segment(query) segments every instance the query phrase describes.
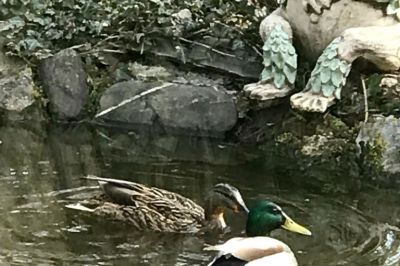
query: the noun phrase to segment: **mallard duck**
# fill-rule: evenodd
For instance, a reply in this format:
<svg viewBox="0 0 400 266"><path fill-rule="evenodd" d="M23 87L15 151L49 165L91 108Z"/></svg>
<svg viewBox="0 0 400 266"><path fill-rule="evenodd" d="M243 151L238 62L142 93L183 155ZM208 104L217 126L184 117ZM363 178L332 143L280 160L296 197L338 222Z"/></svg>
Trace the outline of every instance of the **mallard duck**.
<svg viewBox="0 0 400 266"><path fill-rule="evenodd" d="M206 199L204 208L200 206L193 201L176 193L154 187L148 187L144 185L128 181L108 178L104 178L90 175L84 178L86 179L98 181L103 193L99 196L74 204L66 205L67 208L90 212L101 216L108 217L120 222L128 223L141 230L147 229L156 231L188 233L199 232L200 230L219 229L225 230L227 227L224 217L224 211L229 208L235 212L249 212L238 189L228 184L221 183L214 186Z"/></svg>
<svg viewBox="0 0 400 266"><path fill-rule="evenodd" d="M295 222L276 204L266 200L263 200L256 203L256 205L252 208L248 214L246 226L246 233L248 237L238 237L230 239L223 244L206 247L205 250L213 250L220 251L218 255L208 266L219 266L223 265L228 266L238 266L242 265L251 266L263 265L272 266L297 266L297 260L288 245L276 239L265 236L274 230L280 228L306 235L312 235L309 230Z"/></svg>

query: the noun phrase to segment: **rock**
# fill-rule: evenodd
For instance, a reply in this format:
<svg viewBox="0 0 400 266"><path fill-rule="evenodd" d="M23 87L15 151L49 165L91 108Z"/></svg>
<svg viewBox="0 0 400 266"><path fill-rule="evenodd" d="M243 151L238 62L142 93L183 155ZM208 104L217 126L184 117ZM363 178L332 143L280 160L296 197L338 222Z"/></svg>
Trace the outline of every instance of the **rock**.
<svg viewBox="0 0 400 266"><path fill-rule="evenodd" d="M237 117L235 106L232 97L227 94L223 91L210 87L203 87L192 85L174 85L167 90L160 90L157 95L149 99L149 103L156 112L161 123L165 126L175 128L187 129L196 131L219 132L224 132L229 130L235 125Z"/></svg>
<svg viewBox="0 0 400 266"><path fill-rule="evenodd" d="M303 141L304 139L304 143L301 149L301 153L304 155L312 157L322 156L325 152L324 149L329 141L327 137L322 135L313 135L311 136L304 136Z"/></svg>
<svg viewBox="0 0 400 266"><path fill-rule="evenodd" d="M32 71L29 67L22 63L12 60L8 58L0 52L0 107L9 111L15 111L20 112L26 108L34 103L34 85L32 77Z"/></svg>
<svg viewBox="0 0 400 266"><path fill-rule="evenodd" d="M369 77L366 81L366 86L368 90L368 108L371 110L379 110L379 113L385 116L394 115L398 116L400 113L400 73L396 74L374 74Z"/></svg>
<svg viewBox="0 0 400 266"><path fill-rule="evenodd" d="M369 165L373 165L382 167L384 172L392 174L400 174L400 119L396 118L393 116L385 117L379 116L374 118L374 120L367 123L368 124L363 125L356 139L359 150L365 163Z"/></svg>
<svg viewBox="0 0 400 266"><path fill-rule="evenodd" d="M104 95L100 98L100 111L95 117L101 118L105 121L117 123L130 124L158 125L165 129L173 129L194 132L217 134L225 132L231 129L235 124L237 119L237 115L232 96L228 95L224 90L216 87L202 86L188 84L168 83L154 82L148 83L140 81L128 81L115 84L105 91Z"/></svg>
<svg viewBox="0 0 400 266"><path fill-rule="evenodd" d="M172 13L172 18L173 17L180 22L184 22L189 21L191 22L193 20L192 18L192 14L190 10L188 9L183 9L178 12L173 14Z"/></svg>
<svg viewBox="0 0 400 266"><path fill-rule="evenodd" d="M96 118L101 118L105 121L126 124L138 124L151 125L156 116L154 110L149 106L147 104L145 98L139 98L131 102L123 104L124 101L149 90L154 86L155 87L162 83L146 83L138 81L126 81L117 83L106 89L99 102L100 108ZM115 106L119 106L115 109L103 114L102 113Z"/></svg>
<svg viewBox="0 0 400 266"><path fill-rule="evenodd" d="M145 81L155 81L166 80L172 77L172 73L171 73L165 68L161 66L148 66L142 65L136 62L132 63L128 63L128 69L129 70L131 75L137 79L139 79Z"/></svg>
<svg viewBox="0 0 400 266"><path fill-rule="evenodd" d="M44 90L49 99L51 115L56 119L67 120L77 118L81 113L87 101L89 92L86 81L87 76L84 70L82 61L80 55L72 49L66 49L61 51L52 57L43 61L40 66L39 71L39 76L42 82Z"/></svg>
<svg viewBox="0 0 400 266"><path fill-rule="evenodd" d="M160 57L172 58L185 64L188 63L198 67L209 69L213 69L247 78L258 79L262 68L260 57L253 49L242 41L233 41L227 38L220 38L208 36L202 39L190 41L191 40L174 41L166 37L154 38L151 46L146 47L146 51ZM139 45L133 49L138 51L142 51L143 47ZM212 48L217 46L218 49Z"/></svg>

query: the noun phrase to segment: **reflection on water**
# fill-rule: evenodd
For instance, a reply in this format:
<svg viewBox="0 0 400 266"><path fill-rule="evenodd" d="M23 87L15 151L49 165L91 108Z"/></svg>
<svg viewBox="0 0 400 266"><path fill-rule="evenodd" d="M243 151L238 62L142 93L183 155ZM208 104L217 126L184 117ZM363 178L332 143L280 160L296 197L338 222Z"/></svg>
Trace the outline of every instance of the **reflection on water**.
<svg viewBox="0 0 400 266"><path fill-rule="evenodd" d="M217 243L216 236L203 236L142 232L85 214L65 209L64 205L89 196L97 191L96 184L79 178L87 174L127 179L176 191L201 202L208 189L220 181L232 183L240 189L250 205L256 198L267 197L277 202L296 220L310 227L314 235L307 237L279 231L272 235L289 244L296 253L301 265L387 265L396 265L400 264L399 199L398 188L380 188L366 182L355 188L353 181L344 179L333 182L328 173L317 181L308 179L295 171L274 166L274 161L257 152L256 147L240 147L215 140L153 135L143 132L112 132L108 130L83 126L72 128L51 127L46 129L31 128L28 124L0 126L0 210L3 215L0 224L0 265L205 265L214 254L202 251L204 243ZM244 217L235 216L230 219L234 235L240 235L243 229ZM339 191L318 188L339 187ZM279 165L286 158L277 158ZM296 163L288 160L288 164Z"/></svg>

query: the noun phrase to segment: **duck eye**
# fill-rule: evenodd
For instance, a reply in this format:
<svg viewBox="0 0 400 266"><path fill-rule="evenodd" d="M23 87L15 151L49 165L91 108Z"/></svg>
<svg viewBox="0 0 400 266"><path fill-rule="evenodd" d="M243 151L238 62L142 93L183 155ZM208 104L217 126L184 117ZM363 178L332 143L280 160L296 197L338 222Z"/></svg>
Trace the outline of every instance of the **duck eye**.
<svg viewBox="0 0 400 266"><path fill-rule="evenodd" d="M280 211L277 207L273 207L272 210L273 213L276 214L280 213Z"/></svg>

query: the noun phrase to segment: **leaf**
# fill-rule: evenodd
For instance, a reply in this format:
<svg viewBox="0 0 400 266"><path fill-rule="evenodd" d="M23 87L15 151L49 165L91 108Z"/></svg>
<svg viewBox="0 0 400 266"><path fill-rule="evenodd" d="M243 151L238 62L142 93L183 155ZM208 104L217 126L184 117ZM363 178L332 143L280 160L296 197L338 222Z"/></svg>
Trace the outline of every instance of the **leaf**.
<svg viewBox="0 0 400 266"><path fill-rule="evenodd" d="M270 43L267 41L264 43L262 50L263 48L263 51L270 51L271 49Z"/></svg>
<svg viewBox="0 0 400 266"><path fill-rule="evenodd" d="M335 91L335 87L331 84L326 84L322 86L322 92L325 97L329 97L332 96L334 91Z"/></svg>
<svg viewBox="0 0 400 266"><path fill-rule="evenodd" d="M292 47L294 46L290 44L288 47L288 53L292 55L295 55L296 53L296 51L294 47Z"/></svg>
<svg viewBox="0 0 400 266"><path fill-rule="evenodd" d="M333 71L331 74L331 78L332 84L336 87L338 87L342 85L343 81L343 79L345 79L344 75L338 70L337 71Z"/></svg>
<svg viewBox="0 0 400 266"><path fill-rule="evenodd" d="M294 84L296 77L296 72L297 72L295 68L293 68L288 65L284 65L283 71L286 77L290 84Z"/></svg>
<svg viewBox="0 0 400 266"><path fill-rule="evenodd" d="M336 58L335 58L331 60L329 65L331 70L333 71L339 68L340 64L340 60Z"/></svg>
<svg viewBox="0 0 400 266"><path fill-rule="evenodd" d="M335 50L328 50L326 54L327 59L331 60L332 59L336 57L337 55L337 51Z"/></svg>
<svg viewBox="0 0 400 266"><path fill-rule="evenodd" d="M348 71L348 69L351 65L344 61L341 61L339 67L341 72L344 74Z"/></svg>
<svg viewBox="0 0 400 266"><path fill-rule="evenodd" d="M287 64L293 67L293 68L297 68L297 55L292 55L294 56L290 56L286 58L286 64Z"/></svg>
<svg viewBox="0 0 400 266"><path fill-rule="evenodd" d="M310 79L310 84L312 92L316 93L320 93L321 89L321 82L319 78L313 78L315 79Z"/></svg>
<svg viewBox="0 0 400 266"><path fill-rule="evenodd" d="M329 81L331 77L331 73L330 69L326 67L322 67L321 72L319 76L321 80L321 83L325 83Z"/></svg>
<svg viewBox="0 0 400 266"><path fill-rule="evenodd" d="M285 75L282 73L277 71L276 73L275 71L274 79L274 83L276 87L280 89L284 85L285 81Z"/></svg>
<svg viewBox="0 0 400 266"><path fill-rule="evenodd" d="M27 38L23 40L22 40L19 45L25 49L28 50L36 50L38 48L42 48L43 46L37 39L33 38Z"/></svg>
<svg viewBox="0 0 400 266"><path fill-rule="evenodd" d="M339 87L338 89L337 87L334 93L335 93L335 98L339 100L341 99L341 93L342 87Z"/></svg>
<svg viewBox="0 0 400 266"><path fill-rule="evenodd" d="M273 53L271 57L273 63L281 70L283 68L284 62L282 57L279 52L277 53Z"/></svg>
<svg viewBox="0 0 400 266"><path fill-rule="evenodd" d="M375 97L379 94L381 93L382 89L380 85L381 83L382 77L383 76L378 74L374 74L370 76L369 76L366 83L367 83L368 94L373 97Z"/></svg>
<svg viewBox="0 0 400 266"><path fill-rule="evenodd" d="M271 37L271 44L272 46L278 48L279 50L283 42L280 38L273 38L271 35L270 39Z"/></svg>
<svg viewBox="0 0 400 266"><path fill-rule="evenodd" d="M277 53L279 50L279 46L277 45L272 45L271 50L275 53Z"/></svg>
<svg viewBox="0 0 400 266"><path fill-rule="evenodd" d="M264 81L268 81L269 80L273 77L273 73L272 73L271 69L267 68L264 68L260 75L260 77L261 75L260 80Z"/></svg>
<svg viewBox="0 0 400 266"><path fill-rule="evenodd" d="M271 58L269 54L267 56L266 53L264 53L263 60L263 65L266 67L270 66L272 62Z"/></svg>
<svg viewBox="0 0 400 266"><path fill-rule="evenodd" d="M330 66L330 61L331 63L330 59L329 59L325 57L323 61L321 62L320 63L322 67L325 67L329 68Z"/></svg>
<svg viewBox="0 0 400 266"><path fill-rule="evenodd" d="M25 22L21 17L17 16L9 19L2 25L0 23L0 32L9 30L13 30L21 28L25 26Z"/></svg>

